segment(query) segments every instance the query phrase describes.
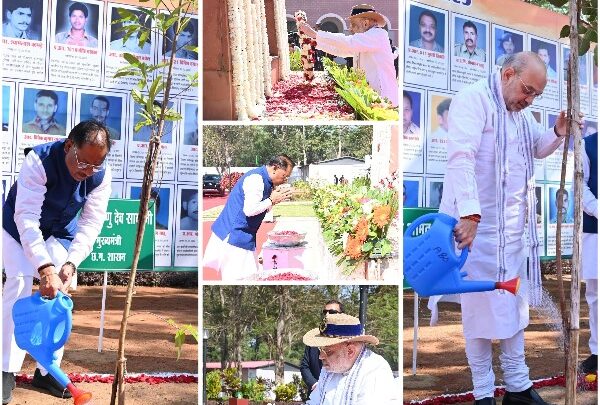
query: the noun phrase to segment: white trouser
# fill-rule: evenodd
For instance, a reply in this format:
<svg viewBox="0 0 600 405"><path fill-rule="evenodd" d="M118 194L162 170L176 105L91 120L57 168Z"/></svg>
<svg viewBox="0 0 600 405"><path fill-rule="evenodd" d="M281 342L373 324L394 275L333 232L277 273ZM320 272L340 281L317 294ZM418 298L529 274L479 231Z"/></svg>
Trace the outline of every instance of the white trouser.
<svg viewBox="0 0 600 405"><path fill-rule="evenodd" d="M598 283L598 279L588 279L584 280L586 284L585 295L589 310L589 319L590 333L589 346L591 353L597 355L598 353Z"/></svg>
<svg viewBox="0 0 600 405"><path fill-rule="evenodd" d="M2 255L4 268L6 275L6 282L4 286L2 297L3 310L2 319L2 371L17 373L21 370L26 352L17 346L14 337L14 323L12 317L12 307L18 299L32 295L33 277L39 278L37 272L25 256L22 246L3 229L2 246ZM46 241L46 248L53 262L58 268L67 260L67 251L53 236ZM59 366L63 355L64 347L55 352ZM44 376L48 373L38 362L37 366Z"/></svg>
<svg viewBox="0 0 600 405"><path fill-rule="evenodd" d="M255 275L258 272L257 259L254 251L246 250L232 245L228 243L229 235L223 241L214 233L212 233L207 244L203 257L203 266L218 270L221 274L221 281L236 281L249 278Z"/></svg>
<svg viewBox="0 0 600 405"><path fill-rule="evenodd" d="M533 385L529 377L529 369L525 363L524 340L524 330L520 330L516 335L506 339L500 339L500 347L501 349L500 360L507 392L517 392L524 391ZM495 375L492 368L492 340L480 338L474 339L466 339L466 353L469 365L471 369L473 385L473 394L476 400L488 397L493 397L495 388Z"/></svg>

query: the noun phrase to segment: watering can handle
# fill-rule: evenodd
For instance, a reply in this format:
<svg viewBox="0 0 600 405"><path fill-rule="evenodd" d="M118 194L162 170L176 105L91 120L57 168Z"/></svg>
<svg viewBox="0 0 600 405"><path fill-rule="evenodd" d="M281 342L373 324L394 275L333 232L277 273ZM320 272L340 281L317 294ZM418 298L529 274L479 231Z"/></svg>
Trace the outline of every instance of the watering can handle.
<svg viewBox="0 0 600 405"><path fill-rule="evenodd" d="M462 268L466 261L468 256L469 249L470 248L466 247L462 249L461 254L459 260L460 260L458 266L459 269Z"/></svg>
<svg viewBox="0 0 600 405"><path fill-rule="evenodd" d="M410 237L416 228L420 225L425 222L428 222L434 220L438 217L438 213L430 213L421 216L415 219L407 229L404 234L404 238Z"/></svg>
<svg viewBox="0 0 600 405"><path fill-rule="evenodd" d="M65 317L65 324L62 334L57 342L52 341L51 344L53 348L53 351L57 350L64 346L69 337L72 326L72 321L69 317ZM54 299L56 300L60 300L63 307L67 310L72 310L73 305L70 298L62 293L61 291L58 291ZM57 327L60 323L54 323L50 322L49 336L54 337L55 331ZM47 301L52 300L40 297L42 300ZM35 293L39 295L39 291ZM59 305L58 301L56 304Z"/></svg>
<svg viewBox="0 0 600 405"><path fill-rule="evenodd" d="M452 221L453 227L457 222L455 219L445 214L437 213L430 213L421 216L415 219L407 229L404 234L404 238L409 238L417 227L426 222L430 222L435 220L441 216L447 217L447 221ZM458 269L462 268L467 259L468 255L468 248L462 249L459 259Z"/></svg>

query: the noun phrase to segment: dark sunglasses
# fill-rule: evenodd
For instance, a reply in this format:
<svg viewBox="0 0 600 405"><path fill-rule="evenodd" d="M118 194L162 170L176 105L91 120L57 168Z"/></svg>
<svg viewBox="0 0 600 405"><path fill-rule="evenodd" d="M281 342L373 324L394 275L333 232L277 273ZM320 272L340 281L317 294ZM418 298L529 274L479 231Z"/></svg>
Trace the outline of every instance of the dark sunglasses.
<svg viewBox="0 0 600 405"><path fill-rule="evenodd" d="M325 309L321 311L324 316L327 314L338 314L342 312L336 310L330 309Z"/></svg>

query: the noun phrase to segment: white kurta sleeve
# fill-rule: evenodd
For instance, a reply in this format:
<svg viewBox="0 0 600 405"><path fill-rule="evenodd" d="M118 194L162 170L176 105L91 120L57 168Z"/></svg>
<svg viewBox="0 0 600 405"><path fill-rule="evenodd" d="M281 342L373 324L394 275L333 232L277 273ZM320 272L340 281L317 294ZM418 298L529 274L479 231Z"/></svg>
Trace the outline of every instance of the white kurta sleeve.
<svg viewBox="0 0 600 405"><path fill-rule="evenodd" d="M364 405L381 404L390 405L393 403L397 403L395 396L396 392L400 391L400 388L394 379L391 370L382 367L372 371L368 374L364 376L364 380L365 384L361 384L361 391L357 397L357 401L352 403L354 405Z"/></svg>
<svg viewBox="0 0 600 405"><path fill-rule="evenodd" d="M46 174L39 156L35 152L31 151L24 159L17 181L17 188L14 218L19 234L24 253L26 257L36 270L45 263L52 263L52 260L47 250L40 227L41 212L46 190Z"/></svg>
<svg viewBox="0 0 600 405"><path fill-rule="evenodd" d="M259 174L254 174L245 178L242 185L244 192L244 202L243 211L245 215L249 217L257 215L270 209L272 205L271 199L262 199L264 188L264 184L262 178Z"/></svg>
<svg viewBox="0 0 600 405"><path fill-rule="evenodd" d="M325 372L324 368L322 368L317 381L317 385L315 388L310 394L309 398L305 404L306 405L320 405L320 401L322 394L322 390L324 389L323 384L324 380Z"/></svg>
<svg viewBox="0 0 600 405"><path fill-rule="evenodd" d="M346 35L339 33L331 33L323 31L318 31L316 39L317 43L317 48L327 53L342 57L351 57L361 52L373 52L379 50L381 46L381 41L376 40L369 31L363 33L359 33L351 35Z"/></svg>
<svg viewBox="0 0 600 405"><path fill-rule="evenodd" d="M101 230L105 221L108 202L111 194L111 188L112 174L109 166L107 166L102 183L89 194L78 221L77 230L74 239L69 248L67 261L71 262L77 267L91 252L93 245Z"/></svg>
<svg viewBox="0 0 600 405"><path fill-rule="evenodd" d="M598 219L598 201L590 189L588 183L590 175L590 160L584 148L582 148L583 152L582 154L583 176L583 209L585 213Z"/></svg>
<svg viewBox="0 0 600 405"><path fill-rule="evenodd" d="M456 201L456 206L460 217L475 214L481 214L481 211L475 175L476 156L480 146L486 120L486 113L483 106L487 101L482 100L483 95L471 91L462 93L459 97L454 97L449 112L448 142L447 146L448 156L447 169L443 188L449 188Z"/></svg>

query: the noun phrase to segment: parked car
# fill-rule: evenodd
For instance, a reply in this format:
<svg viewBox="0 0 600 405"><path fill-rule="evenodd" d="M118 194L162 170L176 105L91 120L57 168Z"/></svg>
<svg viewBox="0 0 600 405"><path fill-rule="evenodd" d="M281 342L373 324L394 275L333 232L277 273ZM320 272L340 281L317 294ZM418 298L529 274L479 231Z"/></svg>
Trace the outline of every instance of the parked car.
<svg viewBox="0 0 600 405"><path fill-rule="evenodd" d="M221 176L217 174L203 174L203 194L216 194L220 196L224 196L224 191L221 187L220 183L221 179Z"/></svg>

